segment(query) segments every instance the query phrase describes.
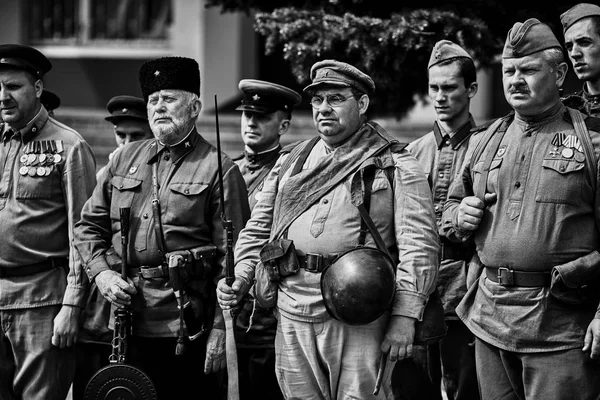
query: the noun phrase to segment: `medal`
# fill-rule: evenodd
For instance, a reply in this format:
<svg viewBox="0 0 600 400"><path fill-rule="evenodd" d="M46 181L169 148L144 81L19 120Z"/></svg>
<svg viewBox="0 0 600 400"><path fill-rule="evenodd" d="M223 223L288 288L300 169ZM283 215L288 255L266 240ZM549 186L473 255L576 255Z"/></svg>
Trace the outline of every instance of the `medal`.
<svg viewBox="0 0 600 400"><path fill-rule="evenodd" d="M28 157L27 164L33 164L36 160L36 155L34 154L28 154Z"/></svg>
<svg viewBox="0 0 600 400"><path fill-rule="evenodd" d="M59 155L61 154L54 154L53 159L55 160L53 160L55 164L58 164L62 159L63 158Z"/></svg>
<svg viewBox="0 0 600 400"><path fill-rule="evenodd" d="M49 176L50 175L52 171L52 167L50 166L46 166L44 167L45 171L45 176Z"/></svg>
<svg viewBox="0 0 600 400"><path fill-rule="evenodd" d="M579 162L581 163L581 162L585 161L585 157L583 153L579 152L576 152L574 155L574 159Z"/></svg>
<svg viewBox="0 0 600 400"><path fill-rule="evenodd" d="M43 167L37 167L36 170L37 176L45 176L45 168Z"/></svg>
<svg viewBox="0 0 600 400"><path fill-rule="evenodd" d="M40 163L44 164L43 163L47 160L47 158L46 154L42 153L43 154L39 154L38 158Z"/></svg>
<svg viewBox="0 0 600 400"><path fill-rule="evenodd" d="M497 152L497 157L503 157L503 156L506 152L507 147L508 146L504 145L500 147Z"/></svg>
<svg viewBox="0 0 600 400"><path fill-rule="evenodd" d="M561 153L562 157L569 159L573 157L574 153L572 148L564 148Z"/></svg>
<svg viewBox="0 0 600 400"><path fill-rule="evenodd" d="M25 176L23 175L27 175L28 171L28 167L24 166L22 166L19 170L20 175Z"/></svg>
<svg viewBox="0 0 600 400"><path fill-rule="evenodd" d="M21 154L20 161L21 163L26 164L28 160L28 158L27 154L23 154L22 156Z"/></svg>
<svg viewBox="0 0 600 400"><path fill-rule="evenodd" d="M35 176L37 172L35 167L28 167L28 175L32 177L34 177Z"/></svg>

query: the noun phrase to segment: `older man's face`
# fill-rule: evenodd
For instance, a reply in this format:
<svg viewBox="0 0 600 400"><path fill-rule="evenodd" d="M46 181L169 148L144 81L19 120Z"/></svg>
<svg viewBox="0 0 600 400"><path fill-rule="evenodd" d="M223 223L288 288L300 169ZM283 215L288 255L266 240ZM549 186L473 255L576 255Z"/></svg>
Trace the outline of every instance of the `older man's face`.
<svg viewBox="0 0 600 400"><path fill-rule="evenodd" d="M0 69L0 119L9 124L14 128L19 129L27 124L36 114L38 110L37 105L37 100L41 95L43 89L43 85L40 80L35 80L28 72L14 69Z"/></svg>
<svg viewBox="0 0 600 400"><path fill-rule="evenodd" d="M526 116L533 116L549 109L560 99L557 70L551 67L549 63L544 57L542 52L538 52L527 56L519 58L507 58L502 60L502 71L504 92L506 100L515 111L521 115Z"/></svg>
<svg viewBox="0 0 600 400"><path fill-rule="evenodd" d="M162 90L153 93L149 96L147 104L148 121L154 136L164 144L174 144L178 142L186 136L194 125L198 113L194 111L192 96L190 93L180 90Z"/></svg>

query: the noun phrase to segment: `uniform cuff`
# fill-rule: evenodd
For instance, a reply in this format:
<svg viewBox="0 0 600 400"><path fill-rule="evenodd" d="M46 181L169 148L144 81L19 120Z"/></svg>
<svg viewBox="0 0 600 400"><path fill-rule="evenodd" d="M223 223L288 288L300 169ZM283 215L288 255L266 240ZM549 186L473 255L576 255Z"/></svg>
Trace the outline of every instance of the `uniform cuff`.
<svg viewBox="0 0 600 400"><path fill-rule="evenodd" d="M429 297L415 292L403 291L396 291L393 302L391 315L399 315L414 318L421 322L425 308L428 298Z"/></svg>
<svg viewBox="0 0 600 400"><path fill-rule="evenodd" d="M99 273L110 269L106 261L104 255L89 262L85 268L85 271L88 277L90 282L93 282L95 278Z"/></svg>
<svg viewBox="0 0 600 400"><path fill-rule="evenodd" d="M63 305L73 306L78 307L83 309L85 307L86 297L85 299L86 289L79 287L73 287L67 286L63 299Z"/></svg>

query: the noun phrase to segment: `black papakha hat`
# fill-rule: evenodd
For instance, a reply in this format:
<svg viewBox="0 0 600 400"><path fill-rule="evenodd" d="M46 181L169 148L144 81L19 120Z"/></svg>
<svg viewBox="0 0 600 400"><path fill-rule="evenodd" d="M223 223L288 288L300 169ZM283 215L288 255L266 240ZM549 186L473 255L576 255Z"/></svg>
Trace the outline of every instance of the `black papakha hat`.
<svg viewBox="0 0 600 400"><path fill-rule="evenodd" d="M291 112L294 106L299 105L302 99L300 94L293 90L284 86L266 81L250 79L244 79L239 82L238 88L243 92L243 98L240 106L237 107L236 110L268 114L278 110L282 110Z"/></svg>
<svg viewBox="0 0 600 400"><path fill-rule="evenodd" d="M165 89L171 89L184 90L200 96L200 76L199 65L194 59L183 57L164 57L157 59L151 60L142 65L139 72L139 79L144 99L146 102L150 94Z"/></svg>
<svg viewBox="0 0 600 400"><path fill-rule="evenodd" d="M25 70L31 73L38 79L43 77L53 66L43 53L32 47L18 44L2 44L0 47L0 68L4 67L16 69Z"/></svg>
<svg viewBox="0 0 600 400"><path fill-rule="evenodd" d="M146 103L142 98L126 95L119 95L110 99L105 107L111 115L104 119L114 124L123 119L134 119L147 121L147 114Z"/></svg>
<svg viewBox="0 0 600 400"><path fill-rule="evenodd" d="M46 110L50 112L56 109L60 106L61 101L59 97L54 93L46 89L45 88L42 92L40 100L42 104L46 109Z"/></svg>

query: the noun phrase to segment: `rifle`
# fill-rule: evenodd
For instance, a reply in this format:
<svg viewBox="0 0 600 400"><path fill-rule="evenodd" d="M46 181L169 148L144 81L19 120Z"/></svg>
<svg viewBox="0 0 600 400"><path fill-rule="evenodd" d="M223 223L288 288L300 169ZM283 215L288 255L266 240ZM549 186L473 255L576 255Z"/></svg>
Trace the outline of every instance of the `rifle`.
<svg viewBox="0 0 600 400"><path fill-rule="evenodd" d="M104 367L94 374L87 384L84 394L84 400L127 398L157 400L157 393L153 383L145 373L132 365L127 364L128 339L132 332L132 312L130 307L125 307L114 310L115 319L112 346L112 352L109 358L109 365ZM127 281L130 207L120 207L121 242L121 256L122 260L121 279Z"/></svg>
<svg viewBox="0 0 600 400"><path fill-rule="evenodd" d="M227 219L225 209L223 174L222 168L220 136L218 114L217 94L214 95L215 107L216 133L217 145L218 167L221 209L221 219L226 235L227 240L226 247L226 266L225 270L226 276L225 281L228 286L231 286L235 280L233 250L233 224L231 220ZM226 351L227 363L228 385L228 400L239 400L239 387L238 366L237 353L235 341L234 330L235 322L239 309L235 307L228 312L223 309L226 331Z"/></svg>

